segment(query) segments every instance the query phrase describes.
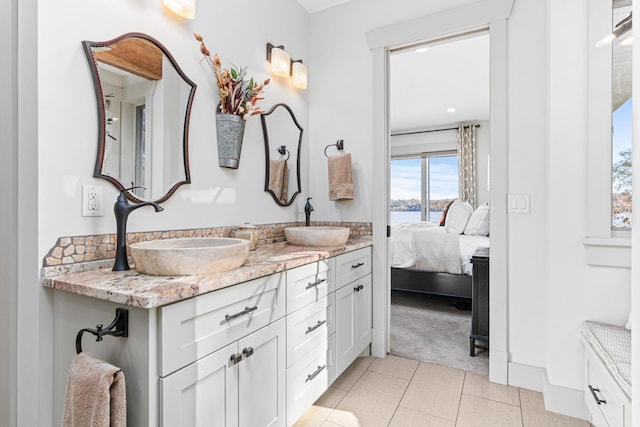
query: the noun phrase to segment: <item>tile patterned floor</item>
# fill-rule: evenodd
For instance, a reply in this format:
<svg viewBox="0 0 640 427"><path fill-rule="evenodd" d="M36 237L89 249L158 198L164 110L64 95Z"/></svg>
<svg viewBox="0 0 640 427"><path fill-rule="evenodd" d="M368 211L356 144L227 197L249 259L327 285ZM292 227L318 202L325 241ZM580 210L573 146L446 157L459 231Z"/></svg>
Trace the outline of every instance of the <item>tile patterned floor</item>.
<svg viewBox="0 0 640 427"><path fill-rule="evenodd" d="M490 383L486 375L393 356L382 359L371 357L359 358L345 371L294 426L299 427L481 427L589 427L589 422L545 411L541 393L498 384Z"/></svg>

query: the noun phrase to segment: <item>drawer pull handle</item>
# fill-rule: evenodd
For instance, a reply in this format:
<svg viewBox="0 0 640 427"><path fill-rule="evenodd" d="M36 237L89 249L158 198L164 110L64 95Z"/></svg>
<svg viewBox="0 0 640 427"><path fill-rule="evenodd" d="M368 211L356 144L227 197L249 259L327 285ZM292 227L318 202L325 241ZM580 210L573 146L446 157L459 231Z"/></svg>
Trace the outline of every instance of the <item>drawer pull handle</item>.
<svg viewBox="0 0 640 427"><path fill-rule="evenodd" d="M363 285L359 285L355 287L354 286L354 291L357 292L361 291L364 287Z"/></svg>
<svg viewBox="0 0 640 427"><path fill-rule="evenodd" d="M597 396L596 392L600 392L599 388L594 388L590 385L588 385L594 399L598 405L601 405L602 403L606 404L607 402L605 401L607 400L601 399Z"/></svg>
<svg viewBox="0 0 640 427"><path fill-rule="evenodd" d="M310 283L309 282L305 289L307 290L316 286L317 286L322 283L326 281L326 279L319 279L314 282Z"/></svg>
<svg viewBox="0 0 640 427"><path fill-rule="evenodd" d="M242 354L237 353L232 355L231 354L230 360L234 365L239 363L242 359Z"/></svg>
<svg viewBox="0 0 640 427"><path fill-rule="evenodd" d="M316 325L308 327L306 333L304 334L307 334L315 330L326 323L327 321L328 320L324 320L322 321L318 321Z"/></svg>
<svg viewBox="0 0 640 427"><path fill-rule="evenodd" d="M254 350L253 347L247 347L243 349L243 355L247 358L253 355L254 354Z"/></svg>
<svg viewBox="0 0 640 427"><path fill-rule="evenodd" d="M360 267L364 265L364 263L362 262L360 262L356 264L351 266L352 269L355 269Z"/></svg>
<svg viewBox="0 0 640 427"><path fill-rule="evenodd" d="M318 368L313 372L314 373L308 374L306 381L305 379L305 383L312 380L318 375L325 369L326 369L327 364L322 366L318 366Z"/></svg>
<svg viewBox="0 0 640 427"><path fill-rule="evenodd" d="M247 314L258 309L257 305L252 307L247 307L242 311L232 315L226 314L224 319L228 322L243 315Z"/></svg>

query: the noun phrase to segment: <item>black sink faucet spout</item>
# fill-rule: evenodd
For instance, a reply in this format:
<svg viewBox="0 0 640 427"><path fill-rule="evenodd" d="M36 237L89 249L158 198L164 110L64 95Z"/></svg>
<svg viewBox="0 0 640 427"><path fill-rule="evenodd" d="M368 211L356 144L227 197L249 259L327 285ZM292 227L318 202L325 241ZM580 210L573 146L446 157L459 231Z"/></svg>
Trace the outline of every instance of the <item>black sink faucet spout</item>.
<svg viewBox="0 0 640 427"><path fill-rule="evenodd" d="M311 212L315 210L314 209L312 205L308 202L313 198L309 197L306 202L304 209L305 213L305 226L310 226L310 220Z"/></svg>
<svg viewBox="0 0 640 427"><path fill-rule="evenodd" d="M127 258L126 247L126 225L129 214L134 210L141 207L149 205L154 206L156 213L165 210L154 202L144 202L137 204L130 204L126 197L125 192L137 187L133 187L121 191L114 206L114 210L117 228L116 254L114 266L112 271L122 271L130 269Z"/></svg>

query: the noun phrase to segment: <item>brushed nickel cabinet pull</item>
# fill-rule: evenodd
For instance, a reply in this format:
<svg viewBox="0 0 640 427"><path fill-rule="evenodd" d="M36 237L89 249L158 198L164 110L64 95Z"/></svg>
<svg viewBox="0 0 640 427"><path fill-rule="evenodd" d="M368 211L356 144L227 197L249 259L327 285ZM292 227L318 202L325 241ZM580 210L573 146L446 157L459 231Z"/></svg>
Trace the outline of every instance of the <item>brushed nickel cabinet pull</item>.
<svg viewBox="0 0 640 427"><path fill-rule="evenodd" d="M231 354L230 360L234 365L239 363L242 359L242 354L237 353L232 355Z"/></svg>
<svg viewBox="0 0 640 427"><path fill-rule="evenodd" d="M322 283L326 281L328 279L319 279L314 282L309 282L305 289L307 290L313 287L317 286Z"/></svg>
<svg viewBox="0 0 640 427"><path fill-rule="evenodd" d="M355 269L360 267L364 265L364 263L362 262L360 262L356 264L351 266L352 269Z"/></svg>
<svg viewBox="0 0 640 427"><path fill-rule="evenodd" d="M305 383L312 380L318 375L325 369L327 365L322 365L324 366L318 366L318 368L313 373L309 374L308 375L306 381L305 379Z"/></svg>
<svg viewBox="0 0 640 427"><path fill-rule="evenodd" d="M304 334L307 334L315 330L327 322L327 320L322 320L324 321L318 321L316 325L308 327L306 333Z"/></svg>
<svg viewBox="0 0 640 427"><path fill-rule="evenodd" d="M257 310L258 306L248 307L247 305L243 311L236 313L232 315L227 314L225 315L225 319L227 322L234 319L251 312Z"/></svg>

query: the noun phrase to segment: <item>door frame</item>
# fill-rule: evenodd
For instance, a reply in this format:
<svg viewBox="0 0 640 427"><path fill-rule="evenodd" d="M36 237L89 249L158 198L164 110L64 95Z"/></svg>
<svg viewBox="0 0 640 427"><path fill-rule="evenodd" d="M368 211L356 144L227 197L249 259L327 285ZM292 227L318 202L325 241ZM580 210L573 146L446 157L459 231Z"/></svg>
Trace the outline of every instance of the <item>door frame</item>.
<svg viewBox="0 0 640 427"><path fill-rule="evenodd" d="M373 318L372 355L384 358L389 350L390 320L390 269L387 233L389 221L389 176L390 138L388 104L389 51L434 39L486 28L490 35L490 151L491 155L490 174L491 189L490 200L492 218L490 231L491 239L490 280L491 285L490 304L490 356L489 381L504 384L508 384L508 285L507 166L507 111L507 20L511 13L514 0L482 0L472 4L444 11L370 31L367 35L367 41L372 53L373 125L373 148L372 162L374 170L382 172L374 174L372 187L386 190L373 193Z"/></svg>

